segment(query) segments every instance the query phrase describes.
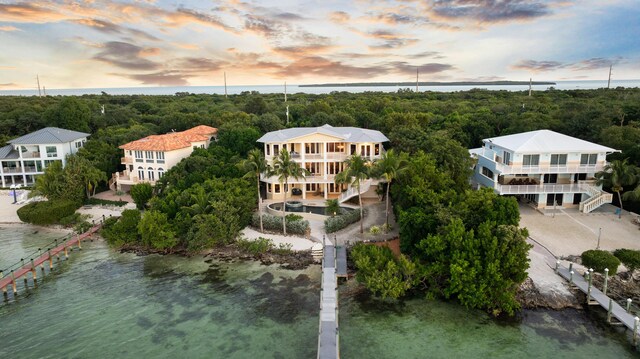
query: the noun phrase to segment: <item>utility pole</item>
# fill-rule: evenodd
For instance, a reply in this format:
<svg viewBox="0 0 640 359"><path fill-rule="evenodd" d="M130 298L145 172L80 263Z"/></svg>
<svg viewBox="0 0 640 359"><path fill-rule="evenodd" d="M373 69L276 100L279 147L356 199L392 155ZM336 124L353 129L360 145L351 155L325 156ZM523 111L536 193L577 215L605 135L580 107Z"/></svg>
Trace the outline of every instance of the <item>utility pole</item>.
<svg viewBox="0 0 640 359"><path fill-rule="evenodd" d="M532 78L530 78L529 87L529 97L533 96L532 95Z"/></svg>
<svg viewBox="0 0 640 359"><path fill-rule="evenodd" d="M38 96L42 96L41 91L40 83L39 81L39 77L37 74L36 78L37 80L38 92Z"/></svg>
<svg viewBox="0 0 640 359"><path fill-rule="evenodd" d="M47 95L46 94L46 88L43 84L43 94L46 98Z"/></svg>
<svg viewBox="0 0 640 359"><path fill-rule="evenodd" d="M416 94L419 90L419 69L417 66L416 71Z"/></svg>
<svg viewBox="0 0 640 359"><path fill-rule="evenodd" d="M611 76L612 70L612 65L611 63L609 71L608 82L607 89L610 89Z"/></svg>
<svg viewBox="0 0 640 359"><path fill-rule="evenodd" d="M222 73L224 74L224 86L225 98L227 98L227 87L226 76L226 72Z"/></svg>
<svg viewBox="0 0 640 359"><path fill-rule="evenodd" d="M286 107L286 123L288 126L289 122L289 106L287 103L287 91L286 80L284 83L284 99Z"/></svg>

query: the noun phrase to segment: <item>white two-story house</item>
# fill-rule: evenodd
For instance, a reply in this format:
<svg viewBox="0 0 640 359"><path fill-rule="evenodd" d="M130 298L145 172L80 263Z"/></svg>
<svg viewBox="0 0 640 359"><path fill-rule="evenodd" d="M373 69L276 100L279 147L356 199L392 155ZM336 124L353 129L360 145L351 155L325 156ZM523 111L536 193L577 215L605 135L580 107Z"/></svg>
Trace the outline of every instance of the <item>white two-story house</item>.
<svg viewBox="0 0 640 359"><path fill-rule="evenodd" d="M188 130L160 135L154 135L124 144L119 147L124 150L124 155L121 159L121 164L125 166L124 171L113 174L109 184L111 188L128 191L131 185L146 182L153 185L163 176L166 171L191 154L195 148L207 148L211 142L215 140L217 133L217 129L209 126L201 125Z"/></svg>
<svg viewBox="0 0 640 359"><path fill-rule="evenodd" d="M383 143L390 140L379 131L352 127L333 127L328 124L320 127L298 128L291 128L267 133L257 141L264 144L264 151L267 162L271 164L274 157L283 149L289 151L293 160L310 173L305 178L295 179L290 177L287 191L290 195L299 196L303 199L312 198L337 198L343 201L357 194L353 189L347 188L347 185L335 185L335 175L341 172L345 167L344 161L352 154L359 154L371 161L379 158L384 151ZM267 199L283 199L285 189L281 187L277 177L262 176L262 180L266 185ZM374 192L371 179L361 183L361 193Z"/></svg>
<svg viewBox="0 0 640 359"><path fill-rule="evenodd" d="M605 167L607 154L620 151L608 147L575 138L548 130L540 130L485 139L482 147L469 151L477 160L472 181L476 186L493 188L496 193L503 195L518 195L535 204L537 208L556 207L579 207L581 211L587 213L604 204L612 202L612 195L602 191L595 183L594 175Z"/></svg>
<svg viewBox="0 0 640 359"><path fill-rule="evenodd" d="M0 148L0 178L2 187L8 187L13 185L32 186L37 175L42 174L49 164L55 161L61 161L64 167L66 163L66 155L74 154L83 146L90 134L53 127L47 127L9 141L7 146Z"/></svg>

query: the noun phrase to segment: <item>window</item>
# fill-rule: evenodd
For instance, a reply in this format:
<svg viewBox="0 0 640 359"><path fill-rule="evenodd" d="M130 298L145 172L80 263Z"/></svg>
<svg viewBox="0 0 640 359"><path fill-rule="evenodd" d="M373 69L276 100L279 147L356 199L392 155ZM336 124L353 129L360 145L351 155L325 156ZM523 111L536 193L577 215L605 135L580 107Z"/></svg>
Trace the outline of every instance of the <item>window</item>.
<svg viewBox="0 0 640 359"><path fill-rule="evenodd" d="M345 147L344 143L327 143L327 152L343 152L345 151Z"/></svg>
<svg viewBox="0 0 640 359"><path fill-rule="evenodd" d="M275 155L277 156L279 152L279 145L273 145L274 156Z"/></svg>
<svg viewBox="0 0 640 359"><path fill-rule="evenodd" d="M270 193L272 192L272 184L267 184L267 192Z"/></svg>
<svg viewBox="0 0 640 359"><path fill-rule="evenodd" d="M376 156L380 155L380 144L375 144L375 154Z"/></svg>
<svg viewBox="0 0 640 359"><path fill-rule="evenodd" d="M266 155L268 156L272 155L270 153L271 146L272 145L268 144L264 147L266 147Z"/></svg>
<svg viewBox="0 0 640 359"><path fill-rule="evenodd" d="M319 143L306 143L305 146L305 153L310 154L315 154L320 153Z"/></svg>
<svg viewBox="0 0 640 359"><path fill-rule="evenodd" d="M538 166L539 164L539 155L535 154L537 155L523 155L523 166Z"/></svg>
<svg viewBox="0 0 640 359"><path fill-rule="evenodd" d="M75 142L75 148L77 149L82 147L83 146L83 142L79 141L77 142Z"/></svg>
<svg viewBox="0 0 640 359"><path fill-rule="evenodd" d="M138 167L138 176L139 180L144 180L144 171L143 167Z"/></svg>
<svg viewBox="0 0 640 359"><path fill-rule="evenodd" d="M137 162L143 162L143 151L137 151L136 149L135 154L136 163Z"/></svg>
<svg viewBox="0 0 640 359"><path fill-rule="evenodd" d="M57 147L55 146L46 146L46 151L48 159L49 158L54 157L58 157L57 152Z"/></svg>
<svg viewBox="0 0 640 359"><path fill-rule="evenodd" d="M165 159L164 152L156 152L156 155L157 163L165 163Z"/></svg>
<svg viewBox="0 0 640 359"><path fill-rule="evenodd" d="M490 170L485 167L482 167L482 174L487 177L493 180L494 176L494 173Z"/></svg>
<svg viewBox="0 0 640 359"><path fill-rule="evenodd" d="M163 177L164 173L164 169L162 168L158 168L158 179L161 179Z"/></svg>
<svg viewBox="0 0 640 359"><path fill-rule="evenodd" d="M511 165L511 154L508 152L504 151L503 154L504 159L503 162L506 165Z"/></svg>
<svg viewBox="0 0 640 359"><path fill-rule="evenodd" d="M597 154L582 154L581 156L581 160L580 164L583 165L595 165L597 161Z"/></svg>
<svg viewBox="0 0 640 359"><path fill-rule="evenodd" d="M150 167L146 170L148 170L148 179L151 181L155 181L155 179L154 172L152 167Z"/></svg>
<svg viewBox="0 0 640 359"><path fill-rule="evenodd" d="M274 187L274 192L276 193L280 193L280 186L279 184L275 184Z"/></svg>
<svg viewBox="0 0 640 359"><path fill-rule="evenodd" d="M144 151L146 152L145 154L146 158L146 162L151 163L152 163L154 158L153 155L153 151Z"/></svg>
<svg viewBox="0 0 640 359"><path fill-rule="evenodd" d="M565 166L567 163L567 154L552 154L551 157L551 165L554 166Z"/></svg>

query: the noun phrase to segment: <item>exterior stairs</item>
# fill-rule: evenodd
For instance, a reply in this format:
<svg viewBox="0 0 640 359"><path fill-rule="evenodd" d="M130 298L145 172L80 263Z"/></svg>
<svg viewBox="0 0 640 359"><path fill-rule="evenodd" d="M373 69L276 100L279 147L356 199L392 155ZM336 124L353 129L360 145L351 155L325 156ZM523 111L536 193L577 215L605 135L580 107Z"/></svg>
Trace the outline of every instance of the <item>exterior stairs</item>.
<svg viewBox="0 0 640 359"><path fill-rule="evenodd" d="M584 201L579 204L579 208L580 212L585 213L589 213L606 203L611 203L613 199L613 194L605 192L594 186L589 185L585 188L591 197Z"/></svg>
<svg viewBox="0 0 640 359"><path fill-rule="evenodd" d="M362 181L360 184L360 190L359 194L355 186L350 186L348 190L342 193L341 194L338 199L339 203L343 203L353 197L366 192L369 190L372 184L372 179L367 179L369 180Z"/></svg>

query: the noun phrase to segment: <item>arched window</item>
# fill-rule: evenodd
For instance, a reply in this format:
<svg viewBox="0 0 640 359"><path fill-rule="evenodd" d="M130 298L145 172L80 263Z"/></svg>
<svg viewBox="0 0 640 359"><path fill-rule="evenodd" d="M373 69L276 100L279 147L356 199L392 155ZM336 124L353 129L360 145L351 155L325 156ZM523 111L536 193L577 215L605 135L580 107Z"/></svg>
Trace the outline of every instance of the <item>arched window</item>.
<svg viewBox="0 0 640 359"><path fill-rule="evenodd" d="M158 179L161 179L163 177L164 173L164 169L162 168L158 168Z"/></svg>
<svg viewBox="0 0 640 359"><path fill-rule="evenodd" d="M144 178L144 171L143 167L139 166L141 167L138 167L138 179L140 180L144 180L145 176Z"/></svg>
<svg viewBox="0 0 640 359"><path fill-rule="evenodd" d="M154 171L152 167L148 167L148 177L149 181L155 181Z"/></svg>

